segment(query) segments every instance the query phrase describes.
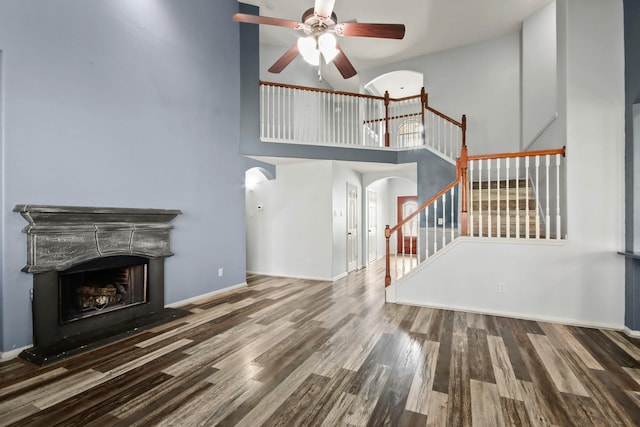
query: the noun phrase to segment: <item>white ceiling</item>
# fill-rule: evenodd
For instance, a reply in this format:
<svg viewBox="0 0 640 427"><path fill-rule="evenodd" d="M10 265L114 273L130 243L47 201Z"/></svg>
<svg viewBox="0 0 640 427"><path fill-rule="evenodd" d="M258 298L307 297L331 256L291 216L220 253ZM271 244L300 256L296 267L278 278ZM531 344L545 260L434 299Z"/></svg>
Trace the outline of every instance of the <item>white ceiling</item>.
<svg viewBox="0 0 640 427"><path fill-rule="evenodd" d="M392 40L356 37L343 37L338 41L357 71L386 63L423 55L480 41L519 30L524 19L551 2L551 0L342 0L336 0L334 10L339 22L355 21L362 23L403 23L407 31L403 40ZM291 20L300 22L303 11L314 6L314 0L240 0L245 3L260 6L260 15ZM281 46L283 52L295 43L300 34L295 30L267 25L260 25L260 42ZM342 90L358 88L358 76L353 77L354 82L342 82L333 65L325 72L325 78L337 90Z"/></svg>

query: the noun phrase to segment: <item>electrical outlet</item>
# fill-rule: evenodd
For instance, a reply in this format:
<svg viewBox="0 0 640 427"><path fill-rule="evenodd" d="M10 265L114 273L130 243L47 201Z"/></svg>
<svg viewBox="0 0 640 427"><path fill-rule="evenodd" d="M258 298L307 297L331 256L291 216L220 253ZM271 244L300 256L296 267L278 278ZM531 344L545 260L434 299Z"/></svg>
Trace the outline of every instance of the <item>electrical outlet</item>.
<svg viewBox="0 0 640 427"><path fill-rule="evenodd" d="M223 276L223 268L219 268L218 271L218 276L221 277Z"/></svg>
<svg viewBox="0 0 640 427"><path fill-rule="evenodd" d="M501 283L498 283L497 289L499 293L505 293L507 292L507 288L505 283L499 282Z"/></svg>
<svg viewBox="0 0 640 427"><path fill-rule="evenodd" d="M437 224L439 225L443 225L443 218L438 218L437 220Z"/></svg>

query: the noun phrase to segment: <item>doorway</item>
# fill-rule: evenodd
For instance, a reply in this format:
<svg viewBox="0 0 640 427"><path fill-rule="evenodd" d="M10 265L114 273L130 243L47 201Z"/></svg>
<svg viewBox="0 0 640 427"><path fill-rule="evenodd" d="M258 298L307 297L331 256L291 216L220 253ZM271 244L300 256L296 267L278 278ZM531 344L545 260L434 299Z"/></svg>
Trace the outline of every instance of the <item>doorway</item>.
<svg viewBox="0 0 640 427"><path fill-rule="evenodd" d="M358 242L357 227L358 223L357 216L357 186L347 183L347 273L348 273L357 269L358 255Z"/></svg>
<svg viewBox="0 0 640 427"><path fill-rule="evenodd" d="M417 254L417 244L418 218L416 217L405 224L398 230L397 253L400 254ZM416 211L418 207L417 200L417 196L398 196L397 201L397 219L398 223Z"/></svg>

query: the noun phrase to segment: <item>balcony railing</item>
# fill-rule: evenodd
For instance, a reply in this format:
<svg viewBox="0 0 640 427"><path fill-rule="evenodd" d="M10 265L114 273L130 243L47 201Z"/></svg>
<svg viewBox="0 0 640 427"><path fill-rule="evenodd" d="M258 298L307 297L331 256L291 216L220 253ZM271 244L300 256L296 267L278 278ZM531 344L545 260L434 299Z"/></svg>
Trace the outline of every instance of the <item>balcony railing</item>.
<svg viewBox="0 0 640 427"><path fill-rule="evenodd" d="M426 147L453 162L460 154L465 132L464 115L461 121L455 120L429 106L428 97L424 89L417 95L399 99L390 98L387 93L382 97L265 82L261 82L261 106L260 135L262 141L319 145L399 150Z"/></svg>

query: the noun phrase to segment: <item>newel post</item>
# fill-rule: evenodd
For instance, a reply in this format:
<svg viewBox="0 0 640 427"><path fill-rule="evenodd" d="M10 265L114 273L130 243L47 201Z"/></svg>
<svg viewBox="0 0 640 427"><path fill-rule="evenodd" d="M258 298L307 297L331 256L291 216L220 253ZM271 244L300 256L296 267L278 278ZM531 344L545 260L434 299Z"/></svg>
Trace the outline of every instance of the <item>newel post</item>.
<svg viewBox="0 0 640 427"><path fill-rule="evenodd" d="M458 161L458 173L461 180L462 193L461 198L462 198L461 217L461 236L468 236L468 203L467 191L468 187L467 178L468 158L468 154L466 142L466 115L462 115L462 140L461 155Z"/></svg>
<svg viewBox="0 0 640 427"><path fill-rule="evenodd" d="M390 267L390 235L391 233L389 225L386 225L384 235L385 233L386 247L386 263L385 284L385 288L389 286L391 284Z"/></svg>
<svg viewBox="0 0 640 427"><path fill-rule="evenodd" d="M389 123L389 109L390 97L388 91L385 91L384 99L385 111L385 147L389 147L390 145Z"/></svg>
<svg viewBox="0 0 640 427"><path fill-rule="evenodd" d="M424 86L423 88L422 86L420 95L421 101L421 107L422 105L421 111L422 129L421 136L423 140L423 144L426 144L426 125L425 112L427 108L428 104L428 95L426 92Z"/></svg>

